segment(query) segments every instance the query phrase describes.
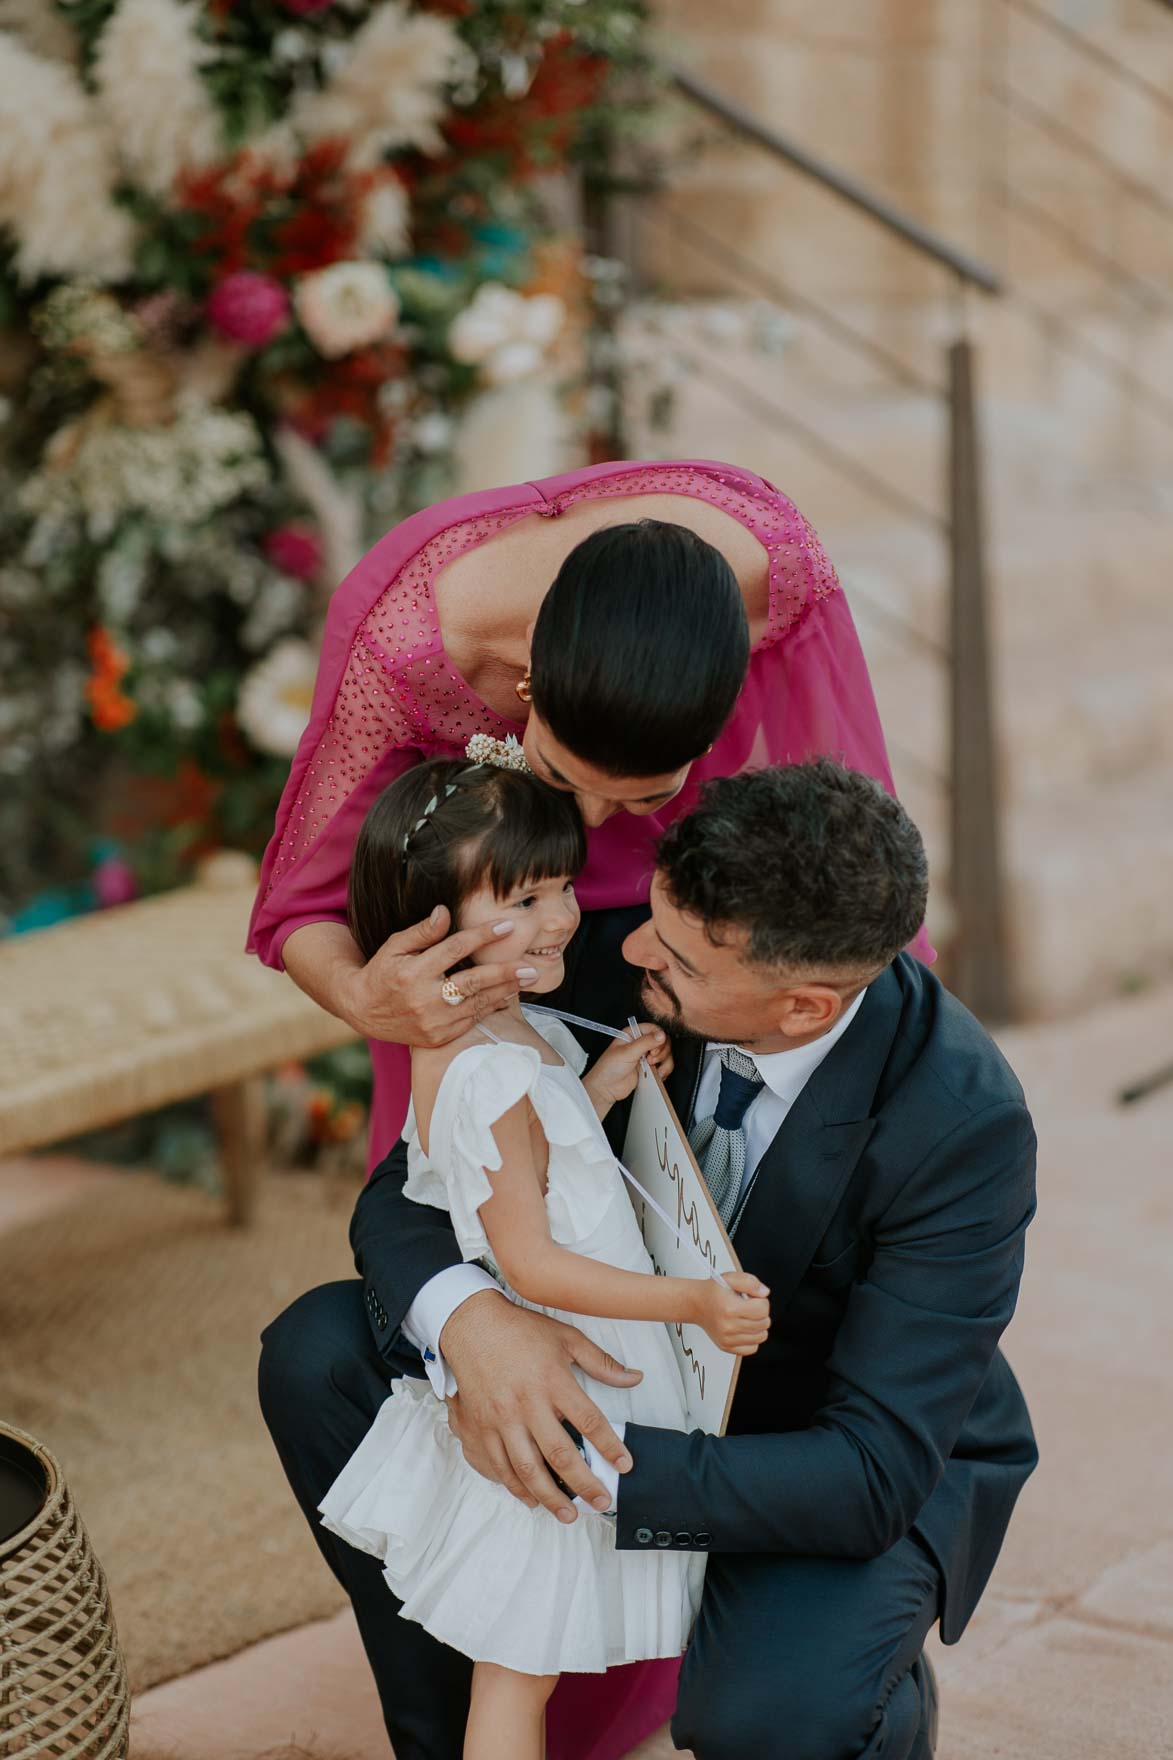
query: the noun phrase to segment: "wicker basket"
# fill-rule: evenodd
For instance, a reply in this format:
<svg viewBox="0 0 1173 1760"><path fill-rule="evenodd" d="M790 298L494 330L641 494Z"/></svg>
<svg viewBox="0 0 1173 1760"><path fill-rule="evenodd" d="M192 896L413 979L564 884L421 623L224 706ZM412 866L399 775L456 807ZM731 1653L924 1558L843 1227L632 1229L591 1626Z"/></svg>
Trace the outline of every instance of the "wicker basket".
<svg viewBox="0 0 1173 1760"><path fill-rule="evenodd" d="M0 1755L6 1760L33 1760L44 1755L69 1760L126 1760L131 1699L105 1578L56 1460L46 1449L19 1429L0 1422L0 1446L8 1460L40 1478L45 1496L35 1517L8 1539L0 1539Z"/></svg>

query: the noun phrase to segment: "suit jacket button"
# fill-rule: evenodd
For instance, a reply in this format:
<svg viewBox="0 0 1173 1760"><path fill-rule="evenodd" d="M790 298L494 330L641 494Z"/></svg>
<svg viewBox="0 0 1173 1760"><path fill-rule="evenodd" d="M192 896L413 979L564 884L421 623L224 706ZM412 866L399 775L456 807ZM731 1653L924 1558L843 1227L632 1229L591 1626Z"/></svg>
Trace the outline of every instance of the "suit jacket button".
<svg viewBox="0 0 1173 1760"><path fill-rule="evenodd" d="M706 1531L698 1531L693 1538L693 1543L695 1547L703 1549L711 1545L712 1541L712 1535Z"/></svg>
<svg viewBox="0 0 1173 1760"><path fill-rule="evenodd" d="M656 1532L654 1537L655 1543L658 1547L666 1547L671 1544L672 1536L668 1530L660 1530Z"/></svg>
<svg viewBox="0 0 1173 1760"><path fill-rule="evenodd" d="M679 1531L674 1536L675 1544L680 1547L685 1548L690 1548L693 1543L693 1537L691 1533L686 1531Z"/></svg>
<svg viewBox="0 0 1173 1760"><path fill-rule="evenodd" d="M647 1527L641 1527L635 1530L635 1538L637 1543L645 1546L651 1542L653 1537L651 1529Z"/></svg>

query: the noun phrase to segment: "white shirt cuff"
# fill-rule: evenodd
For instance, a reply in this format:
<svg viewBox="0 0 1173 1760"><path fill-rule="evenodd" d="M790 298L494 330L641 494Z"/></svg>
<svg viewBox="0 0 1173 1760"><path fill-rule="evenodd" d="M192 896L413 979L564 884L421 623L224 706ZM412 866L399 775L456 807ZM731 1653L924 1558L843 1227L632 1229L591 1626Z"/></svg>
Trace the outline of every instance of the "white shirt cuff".
<svg viewBox="0 0 1173 1760"><path fill-rule="evenodd" d="M404 1320L402 1329L409 1342L421 1353L429 1381L438 1397L446 1400L457 1393L456 1381L440 1350L440 1339L443 1329L453 1312L471 1296L485 1289L500 1291L500 1287L488 1273L474 1263L449 1267L433 1276L419 1291Z"/></svg>
<svg viewBox="0 0 1173 1760"><path fill-rule="evenodd" d="M620 1474L617 1467L596 1449L592 1442L584 1436L583 1441L588 1469L603 1485L611 1500L607 1511L598 1511L578 1497L574 1502L590 1514L609 1515L616 1514ZM625 1442L625 1423L621 1422L613 1426L620 1442Z"/></svg>

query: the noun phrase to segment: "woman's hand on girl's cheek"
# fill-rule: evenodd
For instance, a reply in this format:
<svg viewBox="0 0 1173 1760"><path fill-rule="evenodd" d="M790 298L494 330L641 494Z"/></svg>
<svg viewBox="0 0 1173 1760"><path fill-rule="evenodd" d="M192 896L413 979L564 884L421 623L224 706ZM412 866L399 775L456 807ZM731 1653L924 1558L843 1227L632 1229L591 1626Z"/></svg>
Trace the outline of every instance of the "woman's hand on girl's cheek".
<svg viewBox="0 0 1173 1760"><path fill-rule="evenodd" d="M431 919L391 936L368 963L353 972L342 1017L365 1037L413 1046L441 1046L463 1035L481 1018L507 1003L537 976L536 969L509 955L519 940L515 925L488 923L450 935L448 911L439 907ZM442 987L450 968L489 950L500 949L496 958L455 974L454 980L464 1000L453 1006L445 1000Z"/></svg>

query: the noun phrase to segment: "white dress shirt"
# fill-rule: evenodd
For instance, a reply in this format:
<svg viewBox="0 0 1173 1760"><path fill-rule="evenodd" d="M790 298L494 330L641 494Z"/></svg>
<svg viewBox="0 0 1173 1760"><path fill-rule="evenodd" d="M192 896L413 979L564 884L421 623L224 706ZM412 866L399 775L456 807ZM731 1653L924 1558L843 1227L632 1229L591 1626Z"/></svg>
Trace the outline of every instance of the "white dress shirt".
<svg viewBox="0 0 1173 1760"><path fill-rule="evenodd" d="M761 1160L808 1080L849 1028L862 1005L866 989L856 997L829 1032L804 1046L766 1054L737 1047L755 1063L764 1084L748 1108L742 1121L747 1143L745 1181L751 1181ZM469 1264L445 1268L421 1288L403 1323L404 1334L423 1356L428 1377L439 1398L455 1395L458 1385L439 1348L440 1333L453 1312L471 1295L487 1288L502 1293L493 1278L478 1266ZM721 1073L720 1054L727 1046L722 1042L707 1043L692 1118L708 1118L716 1109ZM588 1467L611 1493L613 1511L617 1501L619 1471L586 1440ZM625 1425L616 1426L622 1442Z"/></svg>

